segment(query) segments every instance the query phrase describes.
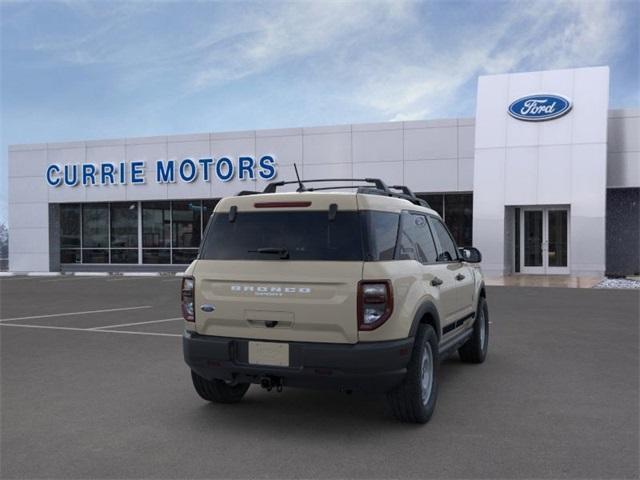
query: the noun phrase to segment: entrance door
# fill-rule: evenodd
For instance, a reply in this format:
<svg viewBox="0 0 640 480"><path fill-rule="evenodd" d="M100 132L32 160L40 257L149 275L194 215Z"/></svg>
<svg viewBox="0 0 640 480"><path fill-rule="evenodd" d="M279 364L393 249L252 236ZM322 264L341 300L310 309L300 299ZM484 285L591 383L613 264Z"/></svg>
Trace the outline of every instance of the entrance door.
<svg viewBox="0 0 640 480"><path fill-rule="evenodd" d="M523 208L520 217L520 272L530 274L569 274L569 269L568 261L569 257L568 247L569 223L568 209L560 207L529 207Z"/></svg>

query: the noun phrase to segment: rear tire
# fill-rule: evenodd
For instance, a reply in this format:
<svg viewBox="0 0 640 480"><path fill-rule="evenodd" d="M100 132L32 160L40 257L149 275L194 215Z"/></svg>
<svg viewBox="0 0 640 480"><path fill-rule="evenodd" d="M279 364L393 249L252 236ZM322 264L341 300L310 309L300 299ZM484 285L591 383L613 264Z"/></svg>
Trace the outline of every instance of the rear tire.
<svg viewBox="0 0 640 480"><path fill-rule="evenodd" d="M435 409L438 391L438 338L433 328L429 325L421 325L418 330L406 376L402 383L387 394L387 400L395 417L403 422L424 424L429 421Z"/></svg>
<svg viewBox="0 0 640 480"><path fill-rule="evenodd" d="M197 393L205 400L217 403L227 403L225 404L237 403L241 400L247 391L250 385L249 383L242 383L231 385L221 380L216 379L208 380L191 371L191 375L193 384Z"/></svg>
<svg viewBox="0 0 640 480"><path fill-rule="evenodd" d="M485 298L480 297L476 314L472 335L466 343L458 350L462 362L479 364L485 361L488 349L489 331L489 320L488 307Z"/></svg>

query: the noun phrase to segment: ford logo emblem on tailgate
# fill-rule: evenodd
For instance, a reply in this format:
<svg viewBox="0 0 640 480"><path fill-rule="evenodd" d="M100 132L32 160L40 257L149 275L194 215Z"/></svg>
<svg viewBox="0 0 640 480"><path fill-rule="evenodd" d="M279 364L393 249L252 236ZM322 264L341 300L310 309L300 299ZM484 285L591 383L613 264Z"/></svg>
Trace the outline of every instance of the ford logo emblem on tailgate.
<svg viewBox="0 0 640 480"><path fill-rule="evenodd" d="M549 94L539 94L535 95L531 95L517 99L509 105L508 111L511 116L517 119L527 121L543 121L561 117L570 111L572 107L571 101L567 98L559 95Z"/></svg>

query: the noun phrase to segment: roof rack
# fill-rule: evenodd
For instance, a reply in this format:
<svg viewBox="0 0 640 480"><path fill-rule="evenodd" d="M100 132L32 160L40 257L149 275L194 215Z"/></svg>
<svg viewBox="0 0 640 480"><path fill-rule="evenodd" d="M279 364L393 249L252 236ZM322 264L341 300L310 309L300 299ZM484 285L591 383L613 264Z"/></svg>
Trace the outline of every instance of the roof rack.
<svg viewBox="0 0 640 480"><path fill-rule="evenodd" d="M362 193L385 196L404 199L421 206L431 208L426 201L417 197L408 187L400 185L387 186L381 179L373 178L325 178L321 179L316 179L272 182L267 185L262 193L276 193L278 187L294 184L298 184L297 192L310 192L314 191L357 188L357 193ZM326 187L306 187L305 184L312 183L322 183L325 182L361 182L371 185L341 185ZM242 191L239 195L245 195L252 194L253 192ZM400 189L401 193L393 191Z"/></svg>

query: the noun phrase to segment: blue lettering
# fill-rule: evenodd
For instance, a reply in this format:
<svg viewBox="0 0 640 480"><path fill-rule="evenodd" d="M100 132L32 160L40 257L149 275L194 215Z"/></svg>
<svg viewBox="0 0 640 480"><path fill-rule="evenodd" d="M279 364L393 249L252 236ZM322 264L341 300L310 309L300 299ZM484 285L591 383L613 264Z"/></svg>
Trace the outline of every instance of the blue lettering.
<svg viewBox="0 0 640 480"><path fill-rule="evenodd" d="M210 167L213 162L213 159L209 158L203 158L205 159L200 159L199 162L202 166L203 177L203 181L208 182L210 181Z"/></svg>
<svg viewBox="0 0 640 480"><path fill-rule="evenodd" d="M78 165L64 165L64 181L65 185L70 186L74 186L78 184ZM70 175L70 171L74 175L72 176Z"/></svg>
<svg viewBox="0 0 640 480"><path fill-rule="evenodd" d="M171 183L175 182L175 164L174 160L168 160L165 168L164 163L162 160L158 160L156 164L156 183Z"/></svg>
<svg viewBox="0 0 640 480"><path fill-rule="evenodd" d="M130 175L132 184L145 184L144 173L144 169L145 161L135 161L130 163Z"/></svg>
<svg viewBox="0 0 640 480"><path fill-rule="evenodd" d="M223 182L226 182L232 179L234 174L234 170L232 161L228 158L224 157L217 160L215 167L215 172L218 179ZM226 166L226 175L223 171L223 166Z"/></svg>
<svg viewBox="0 0 640 480"><path fill-rule="evenodd" d="M258 173L259 173L260 178L265 180L269 180L273 179L276 175L275 162L272 156L266 156L262 157L259 162L260 169Z"/></svg>
<svg viewBox="0 0 640 480"><path fill-rule="evenodd" d="M115 165L111 163L101 163L101 184L105 185L110 184L114 184L115 182L114 173L115 169Z"/></svg>
<svg viewBox="0 0 640 480"><path fill-rule="evenodd" d="M48 166L46 173L46 178L48 185L54 187L58 187L62 183L62 179L58 177L53 177L53 174L60 175L61 170L58 164L53 164Z"/></svg>
<svg viewBox="0 0 640 480"><path fill-rule="evenodd" d="M88 179L91 185L95 185L96 181L95 179L96 169L95 165L91 164L82 164L82 184L85 186L89 184Z"/></svg>
<svg viewBox="0 0 640 480"><path fill-rule="evenodd" d="M255 179L254 169L255 163L254 159L251 157L239 157L239 176L240 180L245 180L245 172L248 173L248 178Z"/></svg>
<svg viewBox="0 0 640 480"><path fill-rule="evenodd" d="M179 174L182 181L189 183L194 181L197 176L197 169L196 165L194 161L190 159L184 159L181 163L179 169ZM186 171L189 171L189 175L187 175ZM189 169L184 168L188 165Z"/></svg>
<svg viewBox="0 0 640 480"><path fill-rule="evenodd" d="M124 162L120 162L119 166L119 170L120 184L126 184L126 163Z"/></svg>

